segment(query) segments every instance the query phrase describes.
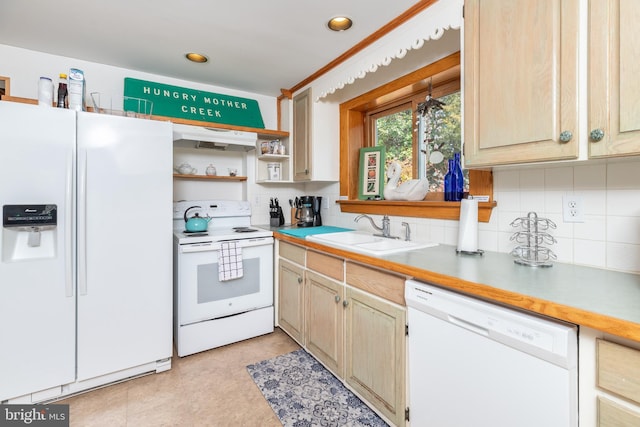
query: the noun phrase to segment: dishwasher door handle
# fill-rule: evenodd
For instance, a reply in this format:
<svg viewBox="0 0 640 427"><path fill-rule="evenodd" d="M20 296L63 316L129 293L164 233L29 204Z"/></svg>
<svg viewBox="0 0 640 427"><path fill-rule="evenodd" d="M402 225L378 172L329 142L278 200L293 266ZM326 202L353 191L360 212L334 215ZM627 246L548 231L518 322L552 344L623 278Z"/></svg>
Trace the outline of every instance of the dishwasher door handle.
<svg viewBox="0 0 640 427"><path fill-rule="evenodd" d="M451 315L446 315L449 322L456 325L466 329L484 336L489 336L489 330L483 327L476 324L459 318Z"/></svg>

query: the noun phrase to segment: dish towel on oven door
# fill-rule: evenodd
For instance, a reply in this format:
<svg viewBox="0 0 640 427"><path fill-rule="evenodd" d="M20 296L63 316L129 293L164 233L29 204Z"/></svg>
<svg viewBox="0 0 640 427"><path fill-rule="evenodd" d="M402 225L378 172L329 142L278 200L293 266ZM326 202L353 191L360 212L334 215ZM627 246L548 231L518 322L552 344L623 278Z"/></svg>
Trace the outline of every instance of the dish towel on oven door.
<svg viewBox="0 0 640 427"><path fill-rule="evenodd" d="M226 281L243 277L243 272L242 249L238 247L236 241L225 241L221 243L220 255L218 260L219 268L219 281Z"/></svg>

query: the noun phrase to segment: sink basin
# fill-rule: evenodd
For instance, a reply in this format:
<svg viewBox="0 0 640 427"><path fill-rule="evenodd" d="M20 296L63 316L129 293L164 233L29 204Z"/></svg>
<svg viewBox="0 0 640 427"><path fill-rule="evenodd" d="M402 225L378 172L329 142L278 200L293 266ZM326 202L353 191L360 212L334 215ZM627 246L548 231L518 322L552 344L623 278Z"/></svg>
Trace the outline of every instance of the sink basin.
<svg viewBox="0 0 640 427"><path fill-rule="evenodd" d="M356 231L350 231L346 232L341 232L311 235L307 236L306 240L345 250L377 256L390 254L428 247L437 246L437 243L413 241L407 241L380 237L365 233Z"/></svg>

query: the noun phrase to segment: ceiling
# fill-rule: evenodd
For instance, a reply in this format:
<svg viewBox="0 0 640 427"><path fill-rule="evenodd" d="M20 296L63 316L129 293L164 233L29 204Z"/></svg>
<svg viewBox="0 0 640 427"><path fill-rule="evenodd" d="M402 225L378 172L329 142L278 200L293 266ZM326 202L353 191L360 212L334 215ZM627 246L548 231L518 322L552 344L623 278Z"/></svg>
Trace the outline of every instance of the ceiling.
<svg viewBox="0 0 640 427"><path fill-rule="evenodd" d="M166 0L111 0L107 1L35 0L2 0L0 10L0 44L12 46L191 81L278 97L281 88L291 88L394 19L419 1L415 0L398 0L373 3L369 0L246 0L224 1L185 0L178 2ZM334 32L326 29L326 22L337 14L353 18L354 26L346 32ZM210 59L206 64L191 63L183 57L188 52L202 53Z"/></svg>

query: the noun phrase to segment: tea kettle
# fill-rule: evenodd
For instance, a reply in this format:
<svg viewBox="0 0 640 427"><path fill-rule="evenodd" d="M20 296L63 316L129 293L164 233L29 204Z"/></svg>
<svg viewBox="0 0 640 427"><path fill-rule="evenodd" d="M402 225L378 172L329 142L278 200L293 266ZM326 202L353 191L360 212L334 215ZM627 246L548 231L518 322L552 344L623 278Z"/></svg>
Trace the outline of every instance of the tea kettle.
<svg viewBox="0 0 640 427"><path fill-rule="evenodd" d="M191 174L195 174L197 173L197 169L192 167L191 166L190 164L185 162L174 168L174 170L180 174L185 174L183 175Z"/></svg>
<svg viewBox="0 0 640 427"><path fill-rule="evenodd" d="M201 232L206 231L208 227L208 223L210 222L211 218L207 216L207 218L200 217L199 213L196 212L193 217L187 218L188 211L195 208L201 208L201 206L192 206L187 209L184 214L185 228L187 232Z"/></svg>

